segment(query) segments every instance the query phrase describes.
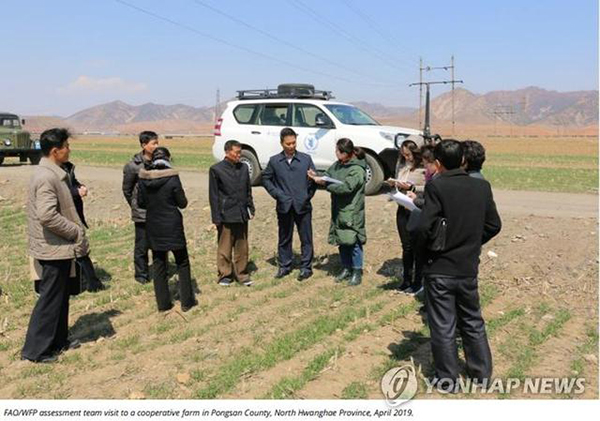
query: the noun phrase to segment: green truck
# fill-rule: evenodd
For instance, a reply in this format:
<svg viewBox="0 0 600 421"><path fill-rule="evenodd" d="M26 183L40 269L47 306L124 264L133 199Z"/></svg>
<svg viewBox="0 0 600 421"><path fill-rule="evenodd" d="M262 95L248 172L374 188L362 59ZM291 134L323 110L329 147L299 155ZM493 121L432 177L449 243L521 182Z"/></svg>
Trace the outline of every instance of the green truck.
<svg viewBox="0 0 600 421"><path fill-rule="evenodd" d="M23 125L25 124L25 120L20 119L17 115L13 114L0 112L0 166L6 157L19 157L20 162L26 162L28 159L34 165L38 164L41 158L41 151L39 145L39 141L33 141L29 132L23 129Z"/></svg>

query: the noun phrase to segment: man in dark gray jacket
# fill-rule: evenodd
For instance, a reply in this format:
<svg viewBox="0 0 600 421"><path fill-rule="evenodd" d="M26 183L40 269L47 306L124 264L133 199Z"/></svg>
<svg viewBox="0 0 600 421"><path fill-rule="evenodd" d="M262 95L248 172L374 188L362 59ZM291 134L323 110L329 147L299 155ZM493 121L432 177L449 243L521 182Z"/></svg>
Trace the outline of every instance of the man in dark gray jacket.
<svg viewBox="0 0 600 421"><path fill-rule="evenodd" d="M248 263L248 221L253 219L255 212L248 166L240 162L241 154L241 144L234 140L229 140L224 144L225 158L209 168L209 197L212 221L217 228L218 234L217 264L218 270L218 283L223 286L228 286L232 284L234 277L240 283L246 286L252 286L247 267Z"/></svg>
<svg viewBox="0 0 600 421"><path fill-rule="evenodd" d="M158 135L152 131L144 131L139 134L139 141L143 151L133 156L132 160L124 166L122 187L123 193L131 209L131 216L135 226L134 266L135 274L134 276L136 281L143 284L149 282L148 256L149 250L146 234L146 211L138 206L138 189L139 171L143 168L145 164L151 162L153 152L158 146Z"/></svg>
<svg viewBox="0 0 600 421"><path fill-rule="evenodd" d="M303 281L312 275L313 244L312 239L312 209L311 200L316 190L316 184L308 178L307 173L310 170L316 171L311 156L296 150L297 134L290 128L281 129L280 138L282 152L270 158L269 162L262 174L262 181L265 188L268 192L277 202L276 209L278 220L278 258L279 268L275 278L283 278L291 272L292 258L292 245L294 226L296 224L301 244L301 269L297 281Z"/></svg>

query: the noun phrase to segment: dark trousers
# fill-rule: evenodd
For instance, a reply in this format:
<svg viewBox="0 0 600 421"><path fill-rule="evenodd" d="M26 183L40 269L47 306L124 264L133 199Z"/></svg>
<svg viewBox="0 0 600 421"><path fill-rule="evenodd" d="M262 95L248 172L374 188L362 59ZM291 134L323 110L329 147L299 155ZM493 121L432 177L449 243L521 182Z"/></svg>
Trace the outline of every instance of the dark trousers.
<svg viewBox="0 0 600 421"><path fill-rule="evenodd" d="M77 262L79 263L83 280L83 290L87 290L96 288L101 285L101 281L97 277L94 267L89 255L77 258Z"/></svg>
<svg viewBox="0 0 600 421"><path fill-rule="evenodd" d="M149 280L149 260L148 255L149 249L146 231L146 222L135 222L135 235L134 258L134 264L135 278Z"/></svg>
<svg viewBox="0 0 600 421"><path fill-rule="evenodd" d="M52 355L68 345L69 284L69 278L72 260L63 260L45 261L39 260L42 267L42 277L39 283L39 297L32 312L21 357L31 360L36 361L46 356Z"/></svg>
<svg viewBox="0 0 600 421"><path fill-rule="evenodd" d="M401 206L398 206L396 217L397 226L402 246L403 278L404 282L418 286L422 286L424 258L423 254L419 252L418 238L418 234L409 232L407 226L410 215L410 211Z"/></svg>
<svg viewBox="0 0 600 421"><path fill-rule="evenodd" d="M292 248L294 227L294 224L297 228L301 244L301 269L311 271L314 251L313 252L312 229L312 211L301 214L296 213L292 207L288 213L277 213L278 219L278 253L279 267L290 271L293 258Z"/></svg>
<svg viewBox="0 0 600 421"><path fill-rule="evenodd" d="M248 223L225 223L218 226L218 238L217 263L219 280L225 278L231 279L235 276L239 282L243 283L248 280L249 276L247 268L248 264L248 253L249 249L248 240Z"/></svg>
<svg viewBox="0 0 600 421"><path fill-rule="evenodd" d="M476 277L464 278L435 275L427 275L425 281L427 316L431 334L431 347L434 360L435 374L438 379L449 379L455 382L458 377L458 353L456 341L456 328L458 328L462 337L468 376L479 381L490 378L492 373L492 358L486 334L484 321L482 317L478 292L478 282Z"/></svg>
<svg viewBox="0 0 600 421"><path fill-rule="evenodd" d="M169 291L168 284L167 266L168 258L168 251L160 251L152 250L153 263L154 287L157 304L159 311L164 311L169 310L172 306L171 296ZM191 307L195 302L194 292L192 288L191 279L190 263L188 255L187 248L172 251L177 267L179 282L179 291L181 306Z"/></svg>

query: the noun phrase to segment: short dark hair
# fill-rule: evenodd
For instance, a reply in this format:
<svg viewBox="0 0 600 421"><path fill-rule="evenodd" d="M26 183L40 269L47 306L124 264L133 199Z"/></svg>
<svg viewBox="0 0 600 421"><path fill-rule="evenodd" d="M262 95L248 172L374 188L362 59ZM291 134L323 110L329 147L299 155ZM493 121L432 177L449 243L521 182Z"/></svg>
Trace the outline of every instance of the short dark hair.
<svg viewBox="0 0 600 421"><path fill-rule="evenodd" d="M148 143L153 140L158 139L158 136L156 132L152 131L142 131L139 135L139 141L142 146Z"/></svg>
<svg viewBox="0 0 600 421"><path fill-rule="evenodd" d="M170 151L165 147L158 147L153 151L152 158L153 161L157 160L162 159L169 161L170 161L171 157Z"/></svg>
<svg viewBox="0 0 600 421"><path fill-rule="evenodd" d="M283 142L284 138L288 136L292 136L297 137L297 133L292 129L288 127L284 128L283 128L280 133L280 142Z"/></svg>
<svg viewBox="0 0 600 421"><path fill-rule="evenodd" d="M471 140L464 140L463 145L464 156L466 163L466 171L481 171L484 162L486 158L485 153L485 149L482 144L477 141Z"/></svg>
<svg viewBox="0 0 600 421"><path fill-rule="evenodd" d="M50 153L53 148L57 148L59 149L63 148L64 144L71 136L71 134L68 129L64 128L53 128L45 131L41 134L40 141L40 146L43 156L47 157Z"/></svg>
<svg viewBox="0 0 600 421"><path fill-rule="evenodd" d="M420 151L421 153L422 162L425 163L431 163L435 162L434 150L434 146L430 144L427 144L422 146Z"/></svg>
<svg viewBox="0 0 600 421"><path fill-rule="evenodd" d="M450 170L458 168L461 166L463 159L463 150L461 142L454 139L444 139L434 147L434 157L443 165L445 169Z"/></svg>
<svg viewBox="0 0 600 421"><path fill-rule="evenodd" d="M227 152L231 150L231 149L235 147L240 147L241 149L241 143L235 140L230 140L226 142L225 143L224 148L225 152Z"/></svg>
<svg viewBox="0 0 600 421"><path fill-rule="evenodd" d="M419 148L416 143L412 140L406 140L402 142L399 150L400 154L400 165L406 165L406 160L402 153L402 148L408 149L411 153L413 157L413 168L417 168L421 167L422 159L421 152Z"/></svg>

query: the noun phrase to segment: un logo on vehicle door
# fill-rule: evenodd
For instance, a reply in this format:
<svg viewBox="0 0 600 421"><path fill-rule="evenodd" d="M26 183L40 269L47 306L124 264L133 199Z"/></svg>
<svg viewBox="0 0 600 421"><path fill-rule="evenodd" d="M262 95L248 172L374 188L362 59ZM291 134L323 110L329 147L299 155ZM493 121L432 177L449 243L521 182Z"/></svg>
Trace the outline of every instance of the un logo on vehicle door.
<svg viewBox="0 0 600 421"><path fill-rule="evenodd" d="M405 365L405 366L393 368L386 372L381 380L381 390L385 398L388 405L393 407L398 406L408 401L414 397L417 391L418 385L416 373L414 367L411 365Z"/></svg>
<svg viewBox="0 0 600 421"><path fill-rule="evenodd" d="M304 145L307 152L309 153L313 152L317 149L318 145L318 141L314 135L307 135L304 141Z"/></svg>

